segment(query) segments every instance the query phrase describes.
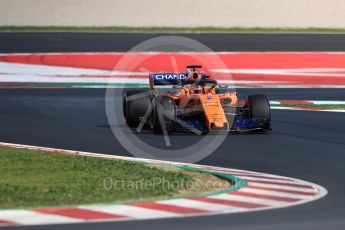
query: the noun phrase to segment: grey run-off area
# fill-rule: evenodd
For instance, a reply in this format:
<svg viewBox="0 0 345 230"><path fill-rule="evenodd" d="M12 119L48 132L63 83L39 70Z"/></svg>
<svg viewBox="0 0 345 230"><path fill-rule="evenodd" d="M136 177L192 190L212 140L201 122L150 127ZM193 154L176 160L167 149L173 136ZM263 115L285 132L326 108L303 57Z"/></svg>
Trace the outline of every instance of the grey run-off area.
<svg viewBox="0 0 345 230"><path fill-rule="evenodd" d="M262 0L258 1L246 0L219 0L215 1L203 0L167 0L163 1L157 0L97 0L61 0L57 1L37 0L0 0L0 26L116 26L139 27L257 27L270 28L274 27L285 28L307 28L311 27L326 28L345 28L345 1L341 0Z"/></svg>

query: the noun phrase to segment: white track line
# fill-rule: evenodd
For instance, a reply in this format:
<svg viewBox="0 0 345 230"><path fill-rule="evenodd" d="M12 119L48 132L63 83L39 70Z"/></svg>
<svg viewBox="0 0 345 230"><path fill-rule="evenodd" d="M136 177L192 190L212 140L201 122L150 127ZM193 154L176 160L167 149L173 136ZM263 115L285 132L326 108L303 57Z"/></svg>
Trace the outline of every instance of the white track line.
<svg viewBox="0 0 345 230"><path fill-rule="evenodd" d="M253 186L255 186L265 188L280 189L284 189L293 191L302 192L317 192L317 189L315 188L302 188L287 186L281 185L269 184L257 183L253 182L249 182L248 185Z"/></svg>

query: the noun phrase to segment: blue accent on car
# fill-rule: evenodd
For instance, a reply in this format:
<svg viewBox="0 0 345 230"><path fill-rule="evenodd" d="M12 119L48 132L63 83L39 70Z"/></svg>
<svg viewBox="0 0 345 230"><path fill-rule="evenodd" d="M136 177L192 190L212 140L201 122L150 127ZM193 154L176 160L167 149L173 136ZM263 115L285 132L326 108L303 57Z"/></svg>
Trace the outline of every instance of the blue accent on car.
<svg viewBox="0 0 345 230"><path fill-rule="evenodd" d="M186 120L184 121L186 125L185 124L182 128L185 130L183 131L191 131L191 129L195 129L193 128L200 130L202 130L202 126L200 122L197 120Z"/></svg>
<svg viewBox="0 0 345 230"><path fill-rule="evenodd" d="M263 121L263 119L253 118L239 118L238 120L234 121L232 129L249 129L256 128L261 125L262 125Z"/></svg>
<svg viewBox="0 0 345 230"><path fill-rule="evenodd" d="M179 74L173 73L156 73L152 75L154 85L176 85L180 83L182 81L186 80L187 76L185 73L177 73Z"/></svg>

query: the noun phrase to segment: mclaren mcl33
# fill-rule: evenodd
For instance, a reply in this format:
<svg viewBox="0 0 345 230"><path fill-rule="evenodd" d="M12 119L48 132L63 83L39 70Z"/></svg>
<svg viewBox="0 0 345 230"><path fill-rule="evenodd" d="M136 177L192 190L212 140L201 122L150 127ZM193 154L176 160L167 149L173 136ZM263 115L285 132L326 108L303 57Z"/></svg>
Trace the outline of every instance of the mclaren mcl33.
<svg viewBox="0 0 345 230"><path fill-rule="evenodd" d="M266 132L271 130L271 114L269 100L265 95L251 95L243 100L239 99L236 92L230 89L229 85L223 85L201 72L196 70L202 66L193 65L187 67L186 73L159 73L149 74L150 89L134 89L125 91L123 95L123 114L127 125L131 128L135 128L139 129L146 128L150 129L156 134L176 132L183 132L206 133L213 131L228 131L251 132L255 131Z"/></svg>

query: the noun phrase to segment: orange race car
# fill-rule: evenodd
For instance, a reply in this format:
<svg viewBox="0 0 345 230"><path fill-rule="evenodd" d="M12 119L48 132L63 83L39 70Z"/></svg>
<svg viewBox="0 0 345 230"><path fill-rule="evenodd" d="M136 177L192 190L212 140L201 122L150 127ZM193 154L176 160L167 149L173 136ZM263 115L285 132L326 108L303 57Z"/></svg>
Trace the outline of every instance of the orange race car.
<svg viewBox="0 0 345 230"><path fill-rule="evenodd" d="M230 90L227 85L222 85L202 72L196 71L202 66L192 65L187 67L187 73L161 73L149 74L150 89L128 90L123 94L123 112L125 120L128 126L140 130L145 127L150 128L155 134L171 132L192 132L197 134L220 130L231 131L267 131L271 130L271 114L269 101L265 95L251 95L246 98L243 105L239 105L239 100L236 92Z"/></svg>

